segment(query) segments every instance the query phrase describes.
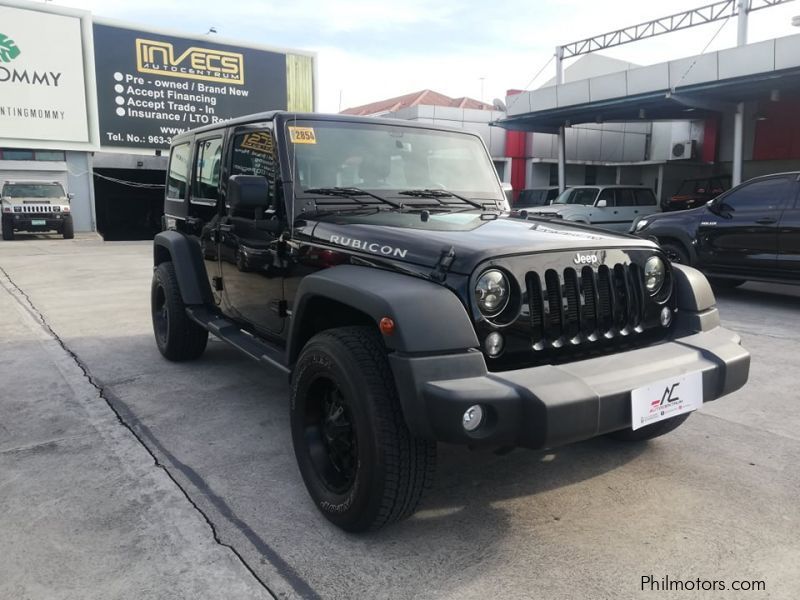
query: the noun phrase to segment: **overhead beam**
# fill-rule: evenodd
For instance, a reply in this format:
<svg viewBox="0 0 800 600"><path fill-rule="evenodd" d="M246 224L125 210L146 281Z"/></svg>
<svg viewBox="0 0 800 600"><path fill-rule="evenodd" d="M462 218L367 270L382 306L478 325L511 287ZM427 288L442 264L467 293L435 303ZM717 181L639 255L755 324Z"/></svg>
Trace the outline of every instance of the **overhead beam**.
<svg viewBox="0 0 800 600"><path fill-rule="evenodd" d="M569 58L625 44L730 18L739 15L740 5L750 5L746 12L751 12L794 1L792 0L722 0L717 2L696 8L580 40L561 46L563 58Z"/></svg>

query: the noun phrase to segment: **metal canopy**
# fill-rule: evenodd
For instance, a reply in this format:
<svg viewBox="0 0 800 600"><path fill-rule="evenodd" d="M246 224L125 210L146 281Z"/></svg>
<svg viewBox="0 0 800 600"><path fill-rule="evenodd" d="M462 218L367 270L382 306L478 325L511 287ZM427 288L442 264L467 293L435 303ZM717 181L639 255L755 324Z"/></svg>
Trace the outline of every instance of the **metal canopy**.
<svg viewBox="0 0 800 600"><path fill-rule="evenodd" d="M505 118L494 124L509 130L557 133L560 126L566 123L572 125L587 123L676 120L693 120L735 110L735 102L769 97L771 90L778 89L784 92L800 92L800 68L787 71L775 72L681 87L672 92L662 91L531 112Z"/></svg>
<svg viewBox="0 0 800 600"><path fill-rule="evenodd" d="M563 58L568 58L601 50L717 21L725 20L738 15L740 0L722 0L714 3L602 34L566 44L562 46ZM749 0L748 12L759 10L792 1L793 0Z"/></svg>

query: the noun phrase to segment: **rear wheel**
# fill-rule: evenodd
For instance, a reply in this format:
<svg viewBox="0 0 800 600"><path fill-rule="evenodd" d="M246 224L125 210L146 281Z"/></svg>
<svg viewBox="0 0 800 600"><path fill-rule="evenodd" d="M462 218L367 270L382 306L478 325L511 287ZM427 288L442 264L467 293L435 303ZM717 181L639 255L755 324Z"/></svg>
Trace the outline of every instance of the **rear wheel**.
<svg viewBox="0 0 800 600"><path fill-rule="evenodd" d="M684 247L677 243L673 242L665 242L659 244L669 260L673 263L689 265L690 263L688 254Z"/></svg>
<svg viewBox="0 0 800 600"><path fill-rule="evenodd" d="M157 266L154 272L151 289L151 310L154 332L158 348L164 357L173 361L191 360L200 357L206 348L209 332L193 321L187 316L178 285L173 264L169 262L163 262Z"/></svg>
<svg viewBox="0 0 800 600"><path fill-rule="evenodd" d="M64 220L62 234L64 239L74 239L74 227L72 217L68 217Z"/></svg>
<svg viewBox="0 0 800 600"><path fill-rule="evenodd" d="M607 436L618 441L633 442L640 442L656 438L671 432L685 422L692 413L686 413L672 418L649 425L636 430L626 429L607 434Z"/></svg>
<svg viewBox="0 0 800 600"><path fill-rule="evenodd" d="M436 442L414 437L405 424L395 386L382 343L377 333L366 327L343 327L322 332L311 339L302 351L293 375L291 395L291 425L294 448L300 471L313 501L326 518L346 531L357 532L378 528L411 515L415 510L425 490L432 483L436 454Z"/></svg>
<svg viewBox="0 0 800 600"><path fill-rule="evenodd" d="M4 219L2 221L2 236L3 240L10 241L14 239L13 223L8 220Z"/></svg>

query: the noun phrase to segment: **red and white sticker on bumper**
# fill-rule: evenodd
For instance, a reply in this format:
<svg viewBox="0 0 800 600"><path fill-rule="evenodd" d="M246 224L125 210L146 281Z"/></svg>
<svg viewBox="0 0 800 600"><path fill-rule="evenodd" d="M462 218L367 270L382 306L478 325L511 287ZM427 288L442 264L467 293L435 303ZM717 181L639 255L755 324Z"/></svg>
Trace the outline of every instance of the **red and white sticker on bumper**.
<svg viewBox="0 0 800 600"><path fill-rule="evenodd" d="M703 405L703 394L702 373L697 371L654 382L647 386L635 389L631 393L631 401L632 429L634 430L678 415L696 410Z"/></svg>

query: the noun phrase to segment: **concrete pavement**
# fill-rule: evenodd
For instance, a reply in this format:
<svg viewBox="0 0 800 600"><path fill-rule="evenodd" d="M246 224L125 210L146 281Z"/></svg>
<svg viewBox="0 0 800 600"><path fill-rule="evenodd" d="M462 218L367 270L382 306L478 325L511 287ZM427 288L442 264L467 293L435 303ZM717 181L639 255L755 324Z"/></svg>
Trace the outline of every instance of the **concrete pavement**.
<svg viewBox="0 0 800 600"><path fill-rule="evenodd" d="M234 549L274 594L282 597L365 598L643 598L653 593L641 591L641 577L685 579L766 581L766 592L690 594L655 593L662 598L709 597L796 598L800 585L800 522L797 499L800 494L800 412L797 408L800 333L793 325L800 314L797 289L752 284L719 297L724 324L739 331L754 355L750 383L737 394L706 406L673 434L647 444L631 446L600 439L547 452L518 451L506 456L441 446L437 482L415 518L374 535L358 537L341 533L320 517L308 498L294 462L288 429L287 382L263 370L216 340L198 362L175 365L162 360L154 345L148 312L151 246L147 243L108 243L78 240L28 240L0 245L0 264L66 346L83 363L117 413L188 496L171 512L157 500L135 521L152 533L168 531L174 515L184 510L206 528L206 545L188 544L174 558L193 571L197 548L224 552L192 504L210 520L219 540ZM12 571L19 585L28 585L45 566L38 561L12 562L5 551L0 552L0 582ZM160 563L159 544L131 547L130 564L145 573ZM34 444L47 418L28 406L31 430L13 438L15 446ZM46 394L42 380L24 385L28 405ZM17 501L16 486L0 486L1 505ZM77 522L72 529L88 542L99 535ZM28 542L33 549L48 544L44 522L39 536ZM117 568L108 568L102 585L117 585ZM30 507L15 514L14 523L39 514ZM3 416L23 399L6 401L6 393L0 406ZM237 557L231 553L222 565L234 570ZM85 427L83 414L74 418L74 428ZM97 598L93 579L82 582ZM252 581L242 566L240 585ZM0 531L7 531L6 517L0 511ZM6 328L9 312L4 306L0 318ZM17 331L20 345L26 341L25 331ZM65 464L65 477L78 466Z"/></svg>

